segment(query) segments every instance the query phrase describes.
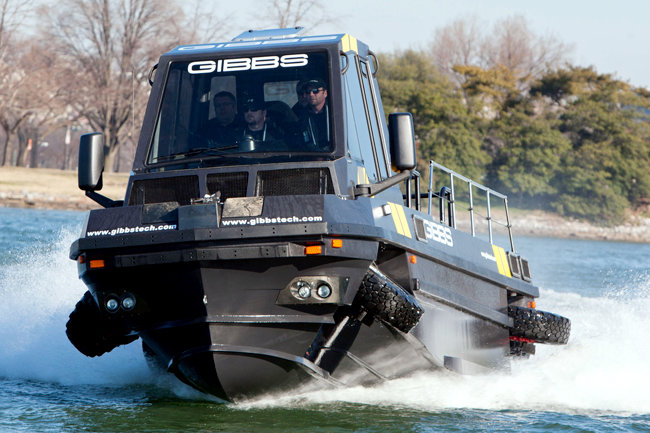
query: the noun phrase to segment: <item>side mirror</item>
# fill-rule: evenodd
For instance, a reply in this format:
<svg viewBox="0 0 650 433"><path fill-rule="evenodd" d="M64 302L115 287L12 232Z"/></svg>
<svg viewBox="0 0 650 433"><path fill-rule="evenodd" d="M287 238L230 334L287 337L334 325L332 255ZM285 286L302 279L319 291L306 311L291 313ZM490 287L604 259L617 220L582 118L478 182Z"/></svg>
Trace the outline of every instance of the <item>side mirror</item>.
<svg viewBox="0 0 650 433"><path fill-rule="evenodd" d="M415 136L413 124L413 119L411 113L393 113L389 114L388 121L390 152L392 166L399 171L410 170L415 169L417 164L415 146Z"/></svg>
<svg viewBox="0 0 650 433"><path fill-rule="evenodd" d="M86 191L90 191L101 190L102 186L102 175L104 167L104 146L103 135L100 133L91 133L80 136L79 153L78 180L79 188Z"/></svg>

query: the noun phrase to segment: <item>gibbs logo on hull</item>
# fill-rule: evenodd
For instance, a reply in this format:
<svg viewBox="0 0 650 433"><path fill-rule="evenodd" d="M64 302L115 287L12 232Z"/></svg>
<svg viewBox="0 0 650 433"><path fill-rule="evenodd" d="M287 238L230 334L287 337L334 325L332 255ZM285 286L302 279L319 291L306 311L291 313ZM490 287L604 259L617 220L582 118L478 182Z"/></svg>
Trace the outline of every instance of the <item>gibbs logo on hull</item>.
<svg viewBox="0 0 650 433"><path fill-rule="evenodd" d="M454 243L450 227L441 225L429 220L424 219L414 216L413 220L417 239L424 242L431 240L453 248Z"/></svg>

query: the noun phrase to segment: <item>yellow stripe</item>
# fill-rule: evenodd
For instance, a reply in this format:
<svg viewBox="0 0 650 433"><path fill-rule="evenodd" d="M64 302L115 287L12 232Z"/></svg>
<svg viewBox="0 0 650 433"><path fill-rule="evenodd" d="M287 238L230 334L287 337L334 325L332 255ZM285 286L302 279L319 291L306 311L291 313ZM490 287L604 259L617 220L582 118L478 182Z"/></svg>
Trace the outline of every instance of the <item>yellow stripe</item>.
<svg viewBox="0 0 650 433"><path fill-rule="evenodd" d="M350 40L349 42L350 36L347 34L346 34L342 37L341 42L342 46L342 50L344 53L350 50Z"/></svg>
<svg viewBox="0 0 650 433"><path fill-rule="evenodd" d="M512 276L507 258L504 249L496 245L492 245L494 254L496 259L497 263L498 270L500 274L510 277Z"/></svg>
<svg viewBox="0 0 650 433"><path fill-rule="evenodd" d="M358 53L358 48L357 39L353 37L350 37L350 49L356 53Z"/></svg>
<svg viewBox="0 0 650 433"><path fill-rule="evenodd" d="M403 230L402 234L410 238L412 238L411 232L406 218L403 206L397 205L396 204L398 211L399 216L402 226Z"/></svg>
<svg viewBox="0 0 650 433"><path fill-rule="evenodd" d="M403 232L400 218L397 214L397 205L393 203L389 202L388 203L391 209L391 215L393 219L395 226L396 229L399 234L403 235Z"/></svg>
<svg viewBox="0 0 650 433"><path fill-rule="evenodd" d="M353 37L348 34L346 34L342 37L341 41L342 47L343 52L353 51L358 54L358 48L357 39Z"/></svg>
<svg viewBox="0 0 650 433"><path fill-rule="evenodd" d="M357 184L370 184L369 179L365 167L358 167L357 170Z"/></svg>
<svg viewBox="0 0 650 433"><path fill-rule="evenodd" d="M402 206L394 203L388 202L391 209L391 213L397 232L402 235L407 237L412 238L411 232L407 222L404 210Z"/></svg>
<svg viewBox="0 0 650 433"><path fill-rule="evenodd" d="M503 248L499 248L500 259L502 264L503 270L503 275L510 277L511 276L509 267L507 259L505 252Z"/></svg>

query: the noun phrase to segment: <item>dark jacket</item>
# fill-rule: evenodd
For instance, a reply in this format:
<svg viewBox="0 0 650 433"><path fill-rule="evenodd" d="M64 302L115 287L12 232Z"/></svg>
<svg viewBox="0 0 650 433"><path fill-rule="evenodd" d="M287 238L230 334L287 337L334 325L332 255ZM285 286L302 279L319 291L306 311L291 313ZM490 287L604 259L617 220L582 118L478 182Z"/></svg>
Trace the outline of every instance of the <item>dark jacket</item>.
<svg viewBox="0 0 650 433"><path fill-rule="evenodd" d="M302 111L299 120L299 124L300 134L299 139L303 145L310 147L310 150L329 150L330 142L329 120L327 104L319 113L314 113L308 110Z"/></svg>

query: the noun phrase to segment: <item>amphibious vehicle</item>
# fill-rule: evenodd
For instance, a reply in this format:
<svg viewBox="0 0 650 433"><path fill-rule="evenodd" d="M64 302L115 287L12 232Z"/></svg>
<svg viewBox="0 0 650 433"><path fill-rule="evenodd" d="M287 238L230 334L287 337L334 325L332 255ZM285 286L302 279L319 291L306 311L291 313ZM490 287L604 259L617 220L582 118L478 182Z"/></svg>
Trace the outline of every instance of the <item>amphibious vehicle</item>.
<svg viewBox="0 0 650 433"><path fill-rule="evenodd" d="M347 34L305 36L297 28L246 32L229 42L180 46L161 56L149 77L152 88L124 201L114 201L100 194L105 149L101 133L82 135L79 154L79 187L104 208L89 212L80 238L71 245L70 257L77 261L79 276L89 289L71 312L66 331L73 345L86 356L97 356L140 338L147 359L197 389L230 401L302 385L344 386L371 383L407 375L420 370L446 368L466 374L506 366L510 357L534 354L534 343L565 344L571 326L567 318L534 309L539 290L532 284L529 264L515 250L505 196L430 161L427 183L416 169L415 137L410 113L392 113L386 122L376 76L380 72L376 56L364 43ZM492 233L499 227L504 237Z"/></svg>

